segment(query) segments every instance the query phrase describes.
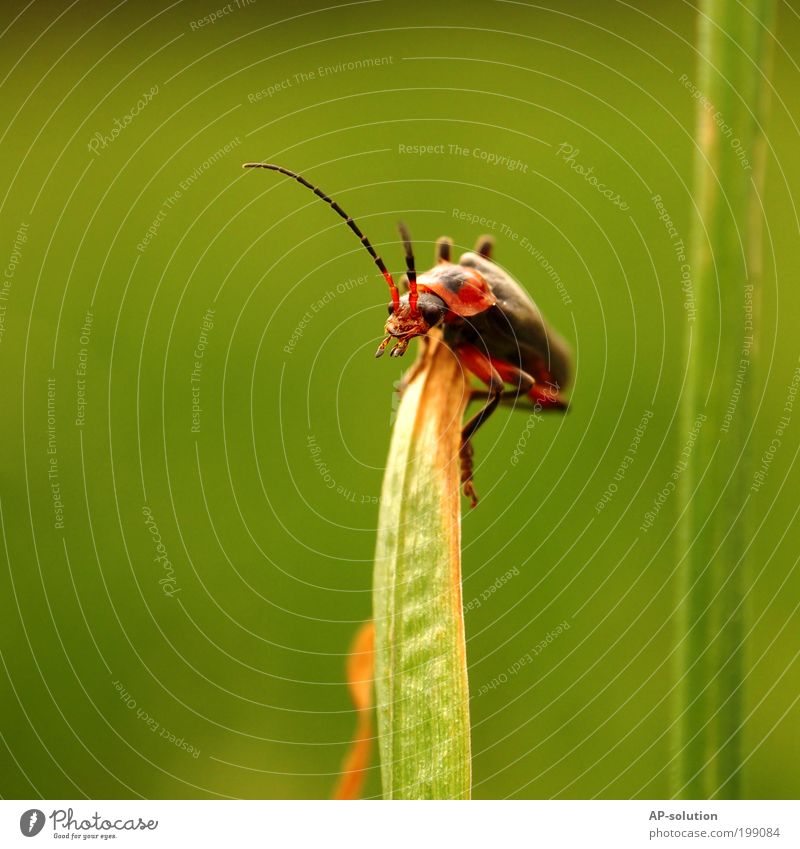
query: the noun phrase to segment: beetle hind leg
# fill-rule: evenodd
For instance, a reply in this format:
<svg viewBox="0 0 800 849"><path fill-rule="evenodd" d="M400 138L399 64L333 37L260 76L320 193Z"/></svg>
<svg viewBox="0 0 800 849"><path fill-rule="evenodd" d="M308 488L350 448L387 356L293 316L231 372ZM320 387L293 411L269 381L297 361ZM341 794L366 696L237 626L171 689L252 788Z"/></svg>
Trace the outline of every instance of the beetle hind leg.
<svg viewBox="0 0 800 849"><path fill-rule="evenodd" d="M568 402L560 393L560 386L552 380L549 374L542 372L537 379L527 372L512 364L492 357L491 362L506 384L510 384L516 389L505 392L502 399L503 403L514 403L520 398L527 398L537 409L547 411L551 410L563 412L568 409ZM485 397L489 398L489 392Z"/></svg>
<svg viewBox="0 0 800 849"><path fill-rule="evenodd" d="M474 450L471 441L463 439L463 436L459 455L461 472L461 481L462 491L465 497L469 498L472 509L477 505L478 499L472 480L473 476L473 456Z"/></svg>
<svg viewBox="0 0 800 849"><path fill-rule="evenodd" d="M490 385L487 404L469 420L462 430L460 452L459 452L461 467L461 482L463 494L470 499L470 504L473 509L477 504L478 500L473 483L473 460L474 450L472 445L471 438L477 430L488 418L498 405L502 394L502 382Z"/></svg>
<svg viewBox="0 0 800 849"><path fill-rule="evenodd" d="M471 439L480 426L485 422L498 406L504 389L504 380L487 355L472 345L462 345L457 350L458 356L465 368L474 374L488 386L486 403L463 427L461 437L460 459L461 463L461 482L464 495L470 499L471 506L475 507L478 499L473 486L473 448Z"/></svg>

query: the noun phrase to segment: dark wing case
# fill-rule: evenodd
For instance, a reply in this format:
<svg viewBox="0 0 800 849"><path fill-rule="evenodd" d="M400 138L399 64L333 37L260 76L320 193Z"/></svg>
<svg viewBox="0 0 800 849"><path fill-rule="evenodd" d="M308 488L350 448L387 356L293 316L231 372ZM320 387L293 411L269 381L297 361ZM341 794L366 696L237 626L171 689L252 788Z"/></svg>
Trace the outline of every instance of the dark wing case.
<svg viewBox="0 0 800 849"><path fill-rule="evenodd" d="M493 356L519 366L540 381L553 380L562 389L570 382L572 371L572 360L569 347L565 340L547 325L540 311L526 291L498 265L476 253L466 252L459 260L459 265L476 268L486 279L497 301L497 305L482 313L471 318L462 332L466 334L475 333Z"/></svg>

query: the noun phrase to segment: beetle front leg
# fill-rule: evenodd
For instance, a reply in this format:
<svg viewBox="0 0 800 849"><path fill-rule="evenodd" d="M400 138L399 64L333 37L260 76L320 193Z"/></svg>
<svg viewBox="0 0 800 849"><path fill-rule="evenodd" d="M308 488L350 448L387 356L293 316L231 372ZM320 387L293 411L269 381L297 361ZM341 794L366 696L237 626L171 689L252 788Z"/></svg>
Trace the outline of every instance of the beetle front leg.
<svg viewBox="0 0 800 849"><path fill-rule="evenodd" d="M498 406L504 389L503 378L488 356L472 345L462 345L457 349L457 353L464 367L474 374L488 386L486 403L466 424L462 429L460 454L461 468L461 482L464 495L470 499L471 507L475 507L478 500L472 483L473 473L473 448L470 440L480 426L485 422Z"/></svg>

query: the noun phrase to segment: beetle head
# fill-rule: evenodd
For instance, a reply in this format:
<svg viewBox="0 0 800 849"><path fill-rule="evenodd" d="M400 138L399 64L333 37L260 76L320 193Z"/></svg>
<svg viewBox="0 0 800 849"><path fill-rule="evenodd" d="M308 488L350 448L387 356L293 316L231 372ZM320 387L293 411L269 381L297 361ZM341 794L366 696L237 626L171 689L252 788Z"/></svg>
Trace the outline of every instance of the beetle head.
<svg viewBox="0 0 800 849"><path fill-rule="evenodd" d="M416 308L411 307L409 294L403 295L397 307L392 303L389 304L389 317L385 326L386 337L376 351L376 357L380 357L393 338L399 340L391 352L391 356L403 356L411 339L415 337L427 334L429 330L442 322L447 311L447 307L442 299L432 293L420 292L417 299Z"/></svg>

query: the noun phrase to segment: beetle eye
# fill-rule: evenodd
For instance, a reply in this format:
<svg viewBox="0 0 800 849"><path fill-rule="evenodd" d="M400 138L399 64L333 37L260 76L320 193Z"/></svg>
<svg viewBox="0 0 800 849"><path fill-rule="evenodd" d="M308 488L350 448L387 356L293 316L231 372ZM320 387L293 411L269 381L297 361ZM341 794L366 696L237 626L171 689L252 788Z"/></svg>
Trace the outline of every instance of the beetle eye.
<svg viewBox="0 0 800 849"><path fill-rule="evenodd" d="M432 308L427 305L424 305L421 310L424 320L431 326L435 326L440 318L440 312L436 308Z"/></svg>
<svg viewBox="0 0 800 849"><path fill-rule="evenodd" d="M388 314L391 315L394 313L394 305L391 301L388 305Z"/></svg>

